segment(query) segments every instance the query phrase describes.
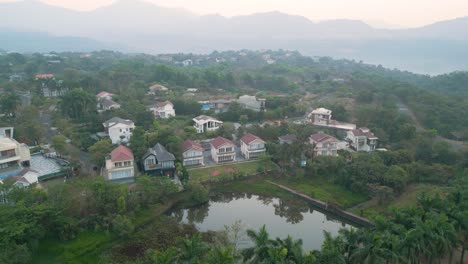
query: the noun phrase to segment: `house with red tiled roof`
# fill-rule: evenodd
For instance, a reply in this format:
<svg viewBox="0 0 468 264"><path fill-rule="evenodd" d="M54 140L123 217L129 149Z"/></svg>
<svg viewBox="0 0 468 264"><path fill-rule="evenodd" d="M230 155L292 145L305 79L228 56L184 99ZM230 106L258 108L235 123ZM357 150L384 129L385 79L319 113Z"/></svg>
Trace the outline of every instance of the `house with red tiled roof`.
<svg viewBox="0 0 468 264"><path fill-rule="evenodd" d="M183 164L185 166L204 166L204 148L198 143L190 140L186 140L183 144L182 150Z"/></svg>
<svg viewBox="0 0 468 264"><path fill-rule="evenodd" d="M155 84L153 85L148 88L149 92L147 93L152 94L153 94L154 96L155 92L159 91L164 92L169 90L168 88L160 84Z"/></svg>
<svg viewBox="0 0 468 264"><path fill-rule="evenodd" d="M35 78L36 80L43 79L55 79L55 78L54 74L37 74L36 76L35 74Z"/></svg>
<svg viewBox="0 0 468 264"><path fill-rule="evenodd" d="M103 91L99 92L96 96L98 100L101 99L107 99L111 100L113 98L114 94L113 93L105 92L107 91Z"/></svg>
<svg viewBox="0 0 468 264"><path fill-rule="evenodd" d="M349 131L347 131L347 134L346 141L348 141L350 145L350 147L357 151L371 152L376 150L376 149L378 142L378 137L377 137L372 133L370 129L365 127L360 128Z"/></svg>
<svg viewBox="0 0 468 264"><path fill-rule="evenodd" d="M330 135L321 132L313 134L309 137L309 142L312 147L313 152L313 156L337 156L337 149L338 140L334 137Z"/></svg>
<svg viewBox="0 0 468 264"><path fill-rule="evenodd" d="M257 136L249 133L249 134L244 135L240 140L241 148L241 152L243 156L244 156L246 160L253 159L258 157L261 155L266 153L266 150L265 143L267 143Z"/></svg>
<svg viewBox="0 0 468 264"><path fill-rule="evenodd" d="M228 162L232 162L236 160L236 145L230 140L222 137L218 137L213 140L212 140L210 144L211 148L211 154L213 161L217 163Z"/></svg>
<svg viewBox="0 0 468 264"><path fill-rule="evenodd" d="M104 176L109 180L117 180L134 178L135 176L134 161L134 157L132 151L127 147L123 145L119 145L118 147L114 149L106 159L105 164L105 171Z"/></svg>
<svg viewBox="0 0 468 264"><path fill-rule="evenodd" d="M156 118L166 118L175 117L175 112L173 103L170 102L170 101L166 101L164 102L160 102L150 108L151 112L152 111Z"/></svg>

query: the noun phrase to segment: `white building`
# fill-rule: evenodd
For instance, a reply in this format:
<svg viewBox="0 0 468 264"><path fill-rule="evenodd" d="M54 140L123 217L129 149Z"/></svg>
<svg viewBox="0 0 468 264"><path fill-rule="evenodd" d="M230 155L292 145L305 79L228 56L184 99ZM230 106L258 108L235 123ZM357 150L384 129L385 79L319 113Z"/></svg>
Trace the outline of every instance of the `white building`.
<svg viewBox="0 0 468 264"><path fill-rule="evenodd" d="M219 163L228 162L232 162L236 160L236 148L235 144L231 141L225 138L221 137L217 137L210 143L211 145L211 155L214 162Z"/></svg>
<svg viewBox="0 0 468 264"><path fill-rule="evenodd" d="M352 130L347 132L347 135L346 140L350 143L350 147L357 151L370 152L375 151L377 146L378 141L378 137L375 136L369 129L364 127L365 128L360 128Z"/></svg>
<svg viewBox="0 0 468 264"><path fill-rule="evenodd" d="M29 149L27 145L17 142L15 139L6 137L0 137L0 179L16 175L23 169L23 166L30 166L31 157Z"/></svg>
<svg viewBox="0 0 468 264"><path fill-rule="evenodd" d="M183 144L183 150L182 148L183 154L182 153L183 159L183 165L186 166L204 166L204 150L202 146L198 143L190 140L186 140Z"/></svg>
<svg viewBox="0 0 468 264"><path fill-rule="evenodd" d="M331 119L332 115L332 111L328 109L323 108L320 108L313 110L309 115L308 117L312 124L326 126L330 124Z"/></svg>
<svg viewBox="0 0 468 264"><path fill-rule="evenodd" d="M256 158L266 153L265 141L264 141L257 136L252 134L246 134L240 139L241 147L241 151L246 160Z"/></svg>
<svg viewBox="0 0 468 264"><path fill-rule="evenodd" d="M334 137L324 133L320 132L319 133L313 134L309 137L309 142L313 149L313 156L337 156L338 144L339 141Z"/></svg>
<svg viewBox="0 0 468 264"><path fill-rule="evenodd" d="M175 117L176 113L175 115L174 105L169 101L164 101L166 102L161 102L150 108L150 109L157 118L166 118Z"/></svg>
<svg viewBox="0 0 468 264"><path fill-rule="evenodd" d="M209 116L203 115L201 115L194 118L193 119L194 123L194 127L196 128L197 133L202 133L212 131L214 131L218 129L222 126L223 122L218 120L215 118Z"/></svg>
<svg viewBox="0 0 468 264"><path fill-rule="evenodd" d="M265 111L265 109L266 99L261 98L257 98L256 96L245 95L241 95L237 100L238 103L243 107L247 109L252 110L257 112L261 111Z"/></svg>
<svg viewBox="0 0 468 264"><path fill-rule="evenodd" d="M128 142L130 139L133 131L135 127L135 125L133 121L129 120L122 119L122 118L115 117L103 123L103 125L105 129L106 134L108 135L112 142L112 144L118 144L122 142Z"/></svg>
<svg viewBox="0 0 468 264"><path fill-rule="evenodd" d="M108 180L126 179L135 177L134 162L134 157L132 151L128 148L122 145L120 145L112 151L110 155L106 158L105 165L105 175Z"/></svg>

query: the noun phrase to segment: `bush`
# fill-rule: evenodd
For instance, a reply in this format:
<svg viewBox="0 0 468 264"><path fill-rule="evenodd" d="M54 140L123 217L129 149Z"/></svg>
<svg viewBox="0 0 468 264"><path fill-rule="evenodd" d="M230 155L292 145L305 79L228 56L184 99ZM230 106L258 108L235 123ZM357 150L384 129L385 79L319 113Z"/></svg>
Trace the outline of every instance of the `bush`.
<svg viewBox="0 0 468 264"><path fill-rule="evenodd" d="M202 185L199 183L193 182L189 184L187 189L190 193L190 197L191 201L198 203L204 203L208 201L209 199L209 192L207 188L206 188Z"/></svg>
<svg viewBox="0 0 468 264"><path fill-rule="evenodd" d="M114 233L118 236L122 238L127 238L132 234L134 230L134 226L131 221L131 220L126 217L127 216L117 215L112 222L112 229Z"/></svg>

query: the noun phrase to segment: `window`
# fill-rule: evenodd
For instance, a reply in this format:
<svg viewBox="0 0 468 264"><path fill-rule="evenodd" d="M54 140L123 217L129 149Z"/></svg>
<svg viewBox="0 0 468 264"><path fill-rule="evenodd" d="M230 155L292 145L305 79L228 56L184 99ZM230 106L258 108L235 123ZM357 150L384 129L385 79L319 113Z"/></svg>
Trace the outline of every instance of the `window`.
<svg viewBox="0 0 468 264"><path fill-rule="evenodd" d="M321 155L327 155L327 151L326 150L322 150Z"/></svg>
<svg viewBox="0 0 468 264"><path fill-rule="evenodd" d="M124 166L129 167L127 166L131 166L131 163L133 162L129 161L125 161L124 164Z"/></svg>
<svg viewBox="0 0 468 264"><path fill-rule="evenodd" d="M122 162L116 162L115 165L115 167L122 167Z"/></svg>

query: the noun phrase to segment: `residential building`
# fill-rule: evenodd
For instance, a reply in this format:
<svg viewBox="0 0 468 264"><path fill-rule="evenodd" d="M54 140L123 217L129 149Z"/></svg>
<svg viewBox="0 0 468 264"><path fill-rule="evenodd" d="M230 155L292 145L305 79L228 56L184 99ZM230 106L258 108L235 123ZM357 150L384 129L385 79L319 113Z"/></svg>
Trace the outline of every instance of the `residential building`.
<svg viewBox="0 0 468 264"><path fill-rule="evenodd" d="M193 64L193 60L189 59L185 59L187 60L182 61L182 65L185 67L194 65Z"/></svg>
<svg viewBox="0 0 468 264"><path fill-rule="evenodd" d="M310 113L308 117L312 124L326 126L330 124L331 119L332 115L332 111L328 109L322 108L317 108Z"/></svg>
<svg viewBox="0 0 468 264"><path fill-rule="evenodd" d="M309 137L309 142L312 147L313 151L313 156L336 156L339 154L337 153L338 147L338 140L334 137L330 135L321 132L313 134Z"/></svg>
<svg viewBox="0 0 468 264"><path fill-rule="evenodd" d="M14 127L1 127L0 130L0 138L13 138L14 134Z"/></svg>
<svg viewBox="0 0 468 264"><path fill-rule="evenodd" d="M250 110L257 111L255 112L265 111L265 109L266 99L261 98L257 98L256 96L245 95L241 95L237 101L242 107L243 107Z"/></svg>
<svg viewBox="0 0 468 264"><path fill-rule="evenodd" d="M121 106L120 104L116 102L111 99L103 98L104 99L99 99L97 105L98 112L106 111L115 109L119 109Z"/></svg>
<svg viewBox="0 0 468 264"><path fill-rule="evenodd" d="M37 171L29 169L23 169L20 173L14 176L13 176L9 178L15 180L15 185L19 187L27 187L33 184L38 183L38 179L40 174Z"/></svg>
<svg viewBox="0 0 468 264"><path fill-rule="evenodd" d="M347 132L347 135L346 140L350 143L350 147L357 151L371 152L376 150L376 149L378 142L378 137L376 137L368 128L362 127L364 128L360 128L352 130Z"/></svg>
<svg viewBox="0 0 468 264"><path fill-rule="evenodd" d="M193 119L194 123L194 127L196 128L197 133L202 133L212 131L214 131L218 129L222 126L223 122L218 120L215 118L209 116L203 115L201 115L194 118Z"/></svg>
<svg viewBox="0 0 468 264"><path fill-rule="evenodd" d="M287 144L290 145L296 142L297 140L297 136L292 134L286 134L288 135L281 136L277 139L279 139L279 143L283 145L283 144Z"/></svg>
<svg viewBox="0 0 468 264"><path fill-rule="evenodd" d="M0 179L5 178L11 176L18 175L23 168L23 166L29 167L30 165L31 157L29 149L27 145L17 142L14 138L2 137L0 139Z"/></svg>
<svg viewBox="0 0 468 264"><path fill-rule="evenodd" d="M186 140L183 144L183 149L182 147L183 155L182 153L183 161L183 166L204 166L204 148L198 143L190 140Z"/></svg>
<svg viewBox="0 0 468 264"><path fill-rule="evenodd" d="M119 145L118 147L113 150L107 158L106 156L105 165L105 172L104 174L107 180L117 180L133 178L135 177L135 170L134 157L132 151L127 147L123 145Z"/></svg>
<svg viewBox="0 0 468 264"><path fill-rule="evenodd" d="M115 94L104 91L100 91L102 92L99 92L96 96L98 100L103 99L107 99L112 100L114 95Z"/></svg>
<svg viewBox="0 0 468 264"><path fill-rule="evenodd" d="M175 115L174 105L169 101L164 101L166 102L161 102L150 108L150 109L157 118L166 118L175 117L176 113Z"/></svg>
<svg viewBox="0 0 468 264"><path fill-rule="evenodd" d="M165 92L169 90L168 88L162 85L159 84L155 84L151 86L148 89L148 94L155 95L157 91L158 92Z"/></svg>
<svg viewBox="0 0 468 264"><path fill-rule="evenodd" d="M175 171L175 156L171 153L166 150L167 149L158 142L154 147L148 149L146 153L143 157L143 165L145 173L153 175L158 175L162 176L164 175L169 176L173 176Z"/></svg>
<svg viewBox="0 0 468 264"><path fill-rule="evenodd" d="M240 139L241 149L242 154L245 158L247 160L256 158L266 153L265 141L264 141L257 136L249 133L245 135Z"/></svg>
<svg viewBox="0 0 468 264"><path fill-rule="evenodd" d="M235 144L231 141L225 138L221 137L217 137L210 143L211 147L211 155L214 162L219 163L228 162L232 162L236 160L236 148Z"/></svg>
<svg viewBox="0 0 468 264"><path fill-rule="evenodd" d="M215 99L217 100L213 100L209 101L209 105L211 110L212 109L216 112L214 113L226 112L229 108L232 102L232 100L226 99Z"/></svg>
<svg viewBox="0 0 468 264"><path fill-rule="evenodd" d="M134 122L130 120L126 120L118 117L115 117L103 123L103 125L105 129L105 133L108 135L112 142L112 144L126 143L130 140L132 133L135 127L135 126Z"/></svg>

